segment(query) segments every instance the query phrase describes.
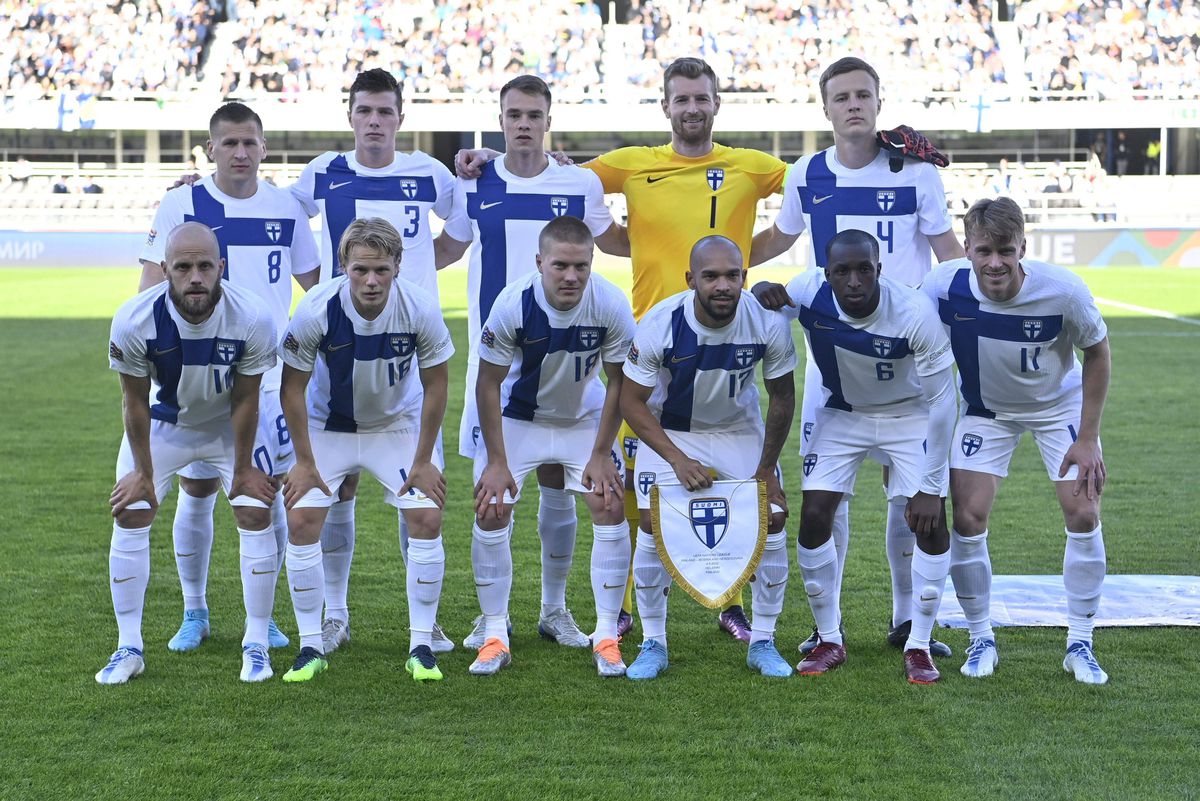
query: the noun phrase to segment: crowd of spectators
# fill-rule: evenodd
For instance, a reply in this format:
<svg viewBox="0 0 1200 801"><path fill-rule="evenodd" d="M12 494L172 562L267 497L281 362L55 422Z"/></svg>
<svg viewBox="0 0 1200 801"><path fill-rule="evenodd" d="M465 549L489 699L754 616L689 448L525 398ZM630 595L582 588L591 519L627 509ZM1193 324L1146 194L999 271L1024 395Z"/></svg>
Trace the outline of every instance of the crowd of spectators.
<svg viewBox="0 0 1200 801"><path fill-rule="evenodd" d="M1027 0L1016 7L1015 18L1025 50L1026 77L1034 89L1083 92L1106 99L1149 93L1169 97L1194 97L1200 69L1200 4L1192 0Z"/></svg>

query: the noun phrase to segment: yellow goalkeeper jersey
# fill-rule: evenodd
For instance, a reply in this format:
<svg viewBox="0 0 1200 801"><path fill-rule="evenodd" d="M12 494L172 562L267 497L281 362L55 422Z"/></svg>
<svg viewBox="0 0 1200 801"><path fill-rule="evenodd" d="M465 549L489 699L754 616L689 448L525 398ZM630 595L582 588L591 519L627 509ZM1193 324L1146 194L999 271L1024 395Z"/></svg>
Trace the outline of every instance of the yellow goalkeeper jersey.
<svg viewBox="0 0 1200 801"><path fill-rule="evenodd" d="M633 275L633 311L637 320L656 303L687 288L686 275L691 248L699 239L717 233L737 243L748 261L758 200L781 191L788 166L784 162L760 151L714 144L712 152L700 158L679 156L669 144L656 147L626 147L610 152L582 165L594 171L600 178L606 193L622 193L626 196Z"/></svg>

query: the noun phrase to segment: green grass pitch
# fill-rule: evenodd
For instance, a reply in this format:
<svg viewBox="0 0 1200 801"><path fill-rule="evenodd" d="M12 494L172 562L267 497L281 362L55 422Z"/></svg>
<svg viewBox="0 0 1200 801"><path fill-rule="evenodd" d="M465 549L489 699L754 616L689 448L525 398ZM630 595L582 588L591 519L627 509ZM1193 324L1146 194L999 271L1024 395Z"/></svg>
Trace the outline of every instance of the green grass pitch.
<svg viewBox="0 0 1200 801"><path fill-rule="evenodd" d="M1001 629L999 675L975 682L958 674L966 632L939 630L957 654L941 664L945 680L932 688L904 682L900 655L882 642L890 607L877 467L863 468L843 600L850 658L846 667L820 680L766 680L747 671L744 647L717 632L713 615L676 591L670 606L671 668L662 679L645 685L596 678L588 652L562 648L537 638L538 564L533 497L522 503L514 542L513 667L492 680L469 678L462 647L441 659L446 681L419 687L403 671L407 619L394 513L371 480L363 480L358 507L358 541L350 592L354 641L333 656L331 670L309 685L242 685L238 680L241 607L236 536L228 508L219 504L209 593L214 635L198 652L177 656L165 648L180 618L181 600L169 541L174 498L164 504L152 536L152 572L145 617L147 674L124 688L98 687L92 678L114 648L116 631L106 581L110 519L107 502L121 429L118 382L106 365L107 321L137 283L134 268L119 270L0 270L0 363L5 401L2 453L0 708L6 733L0 744L0 799L171 798L648 798L726 799L819 797L864 799L1115 798L1197 798L1200 685L1196 678L1197 629L1100 629L1096 647L1112 681L1104 688L1079 686L1061 670L1062 629ZM1200 573L1198 497L1194 477L1200 326L1105 308L1113 345L1114 373L1103 433L1109 476L1103 513L1110 573ZM996 503L990 544L997 573L1059 573L1063 548L1062 520L1032 445L1025 441ZM476 611L469 561L469 465L451 455L445 533L447 568L440 620L455 639L463 638ZM1081 270L1097 296L1200 318L1200 273L1175 270ZM466 352L462 272L444 272L443 291L456 344L445 446L453 454ZM792 660L811 623L793 555L792 585L778 635L781 653ZM590 538L584 515L568 602L586 628L593 621L587 566ZM791 498L798 504L798 459L790 443L783 462ZM282 584L275 611L286 632L296 631ZM637 628L622 649L631 661L641 637ZM277 676L295 655L274 651Z"/></svg>

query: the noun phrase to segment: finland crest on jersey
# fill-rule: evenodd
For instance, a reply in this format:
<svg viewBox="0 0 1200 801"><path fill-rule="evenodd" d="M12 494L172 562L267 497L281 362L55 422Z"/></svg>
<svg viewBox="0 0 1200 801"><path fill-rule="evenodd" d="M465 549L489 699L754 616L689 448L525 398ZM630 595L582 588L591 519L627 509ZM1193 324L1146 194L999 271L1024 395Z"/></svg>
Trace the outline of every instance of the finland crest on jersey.
<svg viewBox="0 0 1200 801"><path fill-rule="evenodd" d="M707 181L712 190L716 191L720 189L724 182L725 176L725 171L721 168L708 168L706 175Z"/></svg>
<svg viewBox="0 0 1200 801"><path fill-rule="evenodd" d="M650 488L652 528L656 538L656 545L664 566L677 584L698 602L710 608L722 608L738 595L757 567L765 544L769 519L765 484L755 480L717 481L698 496L676 483L657 484Z"/></svg>

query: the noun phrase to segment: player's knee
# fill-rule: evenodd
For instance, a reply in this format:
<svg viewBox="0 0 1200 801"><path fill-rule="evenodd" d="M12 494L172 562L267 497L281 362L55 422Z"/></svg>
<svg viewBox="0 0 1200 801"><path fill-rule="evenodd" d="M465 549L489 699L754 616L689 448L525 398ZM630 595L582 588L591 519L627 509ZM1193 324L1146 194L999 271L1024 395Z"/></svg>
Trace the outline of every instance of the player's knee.
<svg viewBox="0 0 1200 801"><path fill-rule="evenodd" d="M623 505L613 503L613 508L605 509L602 503L599 509L592 513L592 519L594 524L604 526L614 526L626 521Z"/></svg>
<svg viewBox="0 0 1200 801"><path fill-rule="evenodd" d="M503 514L497 514L494 504L481 516L476 515L476 526L483 531L498 531L506 529L511 523L512 519L512 512L510 506Z"/></svg>
<svg viewBox="0 0 1200 801"><path fill-rule="evenodd" d="M802 509L799 533L799 542L801 546L811 549L821 546L831 538L833 518L833 510L806 504Z"/></svg>
<svg viewBox="0 0 1200 801"><path fill-rule="evenodd" d="M148 527L152 525L157 509L126 509L114 517L116 524L122 528L129 529L138 529Z"/></svg>
<svg viewBox="0 0 1200 801"><path fill-rule="evenodd" d="M287 515L288 537L289 543L300 546L312 545L320 541L322 530L327 512L324 507L300 507L289 510Z"/></svg>
<svg viewBox="0 0 1200 801"><path fill-rule="evenodd" d="M1074 532L1088 532L1093 530L1100 524L1099 507L1099 499L1088 500L1082 493L1071 500L1075 503L1068 502L1063 505L1064 520L1067 530Z"/></svg>
<svg viewBox="0 0 1200 801"><path fill-rule="evenodd" d="M216 494L220 486L220 480L215 478L209 479L194 479L181 476L179 478L181 491L195 498L206 498Z"/></svg>
<svg viewBox="0 0 1200 801"><path fill-rule="evenodd" d="M245 530L254 531L260 531L271 526L271 515L270 508L264 508L244 506L234 506L234 515L238 527Z"/></svg>
<svg viewBox="0 0 1200 801"><path fill-rule="evenodd" d="M440 533L442 525L442 513L440 509L419 508L417 509L404 509L403 514L409 530L409 536L414 539L435 539Z"/></svg>
<svg viewBox="0 0 1200 801"><path fill-rule="evenodd" d="M955 501L953 511L953 522L954 530L965 537L972 537L977 536L987 530L988 520L988 510L972 508L969 504L961 504Z"/></svg>

